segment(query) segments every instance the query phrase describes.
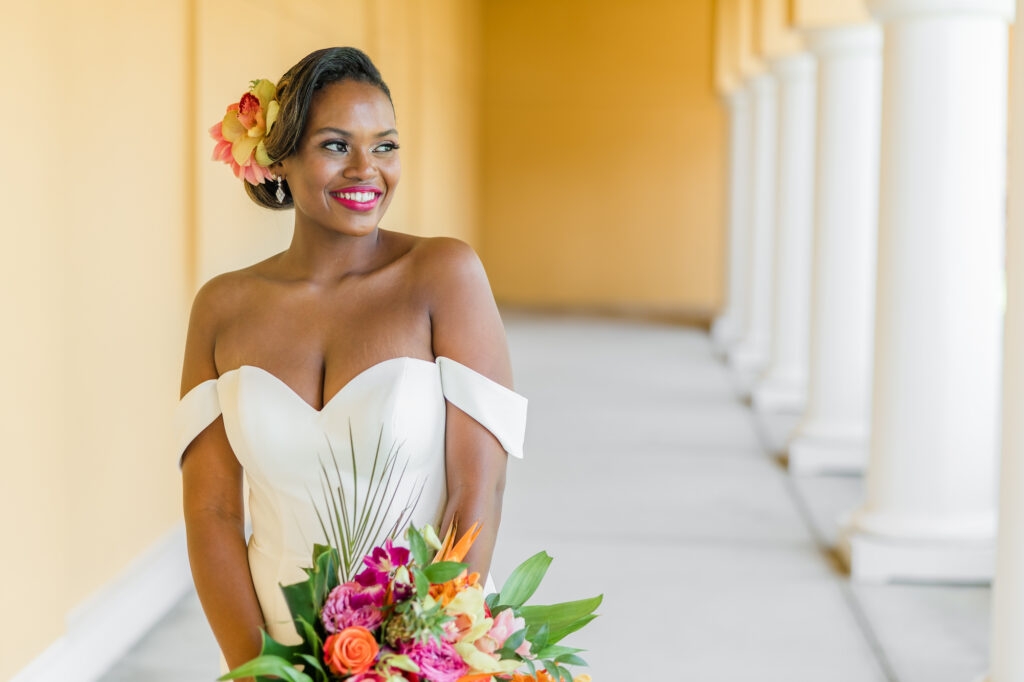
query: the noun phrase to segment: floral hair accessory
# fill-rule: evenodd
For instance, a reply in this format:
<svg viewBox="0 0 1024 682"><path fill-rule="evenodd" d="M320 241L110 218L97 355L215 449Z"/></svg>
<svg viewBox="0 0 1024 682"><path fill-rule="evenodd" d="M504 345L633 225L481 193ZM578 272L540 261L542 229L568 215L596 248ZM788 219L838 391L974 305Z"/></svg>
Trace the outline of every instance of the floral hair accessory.
<svg viewBox="0 0 1024 682"><path fill-rule="evenodd" d="M222 161L230 165L236 177L243 179L254 185L261 184L274 177L268 167L273 163L267 152L264 141L278 115L280 105L276 99L276 86L268 79L252 80L249 89L241 98L239 102L229 105L222 120L210 128L209 133L217 143L212 156L214 161Z"/></svg>

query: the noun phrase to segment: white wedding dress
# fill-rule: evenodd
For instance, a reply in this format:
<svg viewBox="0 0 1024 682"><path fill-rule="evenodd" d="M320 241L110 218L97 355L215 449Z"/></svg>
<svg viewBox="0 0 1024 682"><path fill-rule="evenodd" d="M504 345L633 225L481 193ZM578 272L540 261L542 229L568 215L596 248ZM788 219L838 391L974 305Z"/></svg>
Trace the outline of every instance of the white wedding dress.
<svg viewBox="0 0 1024 682"><path fill-rule="evenodd" d="M324 512L322 461L328 469L333 485L337 484L331 450L340 466L345 494L352 500L350 429L356 459L360 494L364 495L379 442L381 462L395 448L398 454L396 472L407 466L390 516L398 516L411 491L423 490L410 519L419 527L428 523L438 529L446 502L445 447L446 399L490 431L509 455L522 458L528 399L452 358L440 356L434 362L406 356L387 359L360 372L317 410L274 375L258 366L244 365L197 384L182 397L175 410L175 434L179 469L188 444L222 413L227 438L244 471L248 485L252 534L247 545L250 571L269 634L285 645L300 641L278 583L290 584L306 578L301 568L310 566L313 543L327 543L311 499ZM222 654L221 674L229 670Z"/></svg>

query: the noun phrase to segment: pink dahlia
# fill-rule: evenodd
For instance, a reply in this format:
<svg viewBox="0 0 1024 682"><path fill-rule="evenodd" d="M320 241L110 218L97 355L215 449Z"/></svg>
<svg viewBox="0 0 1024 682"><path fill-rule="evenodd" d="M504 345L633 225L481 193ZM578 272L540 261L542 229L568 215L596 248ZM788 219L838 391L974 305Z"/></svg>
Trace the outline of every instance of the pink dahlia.
<svg viewBox="0 0 1024 682"><path fill-rule="evenodd" d="M450 643L430 638L425 642L413 641L400 643L399 653L405 654L419 666L421 678L435 682L455 682L462 676L468 673L469 667Z"/></svg>
<svg viewBox="0 0 1024 682"><path fill-rule="evenodd" d="M384 589L378 586L364 587L355 582L346 582L334 588L326 599L321 615L321 620L328 633L336 633L353 626L359 626L371 631L375 630L382 622L381 610L384 599Z"/></svg>

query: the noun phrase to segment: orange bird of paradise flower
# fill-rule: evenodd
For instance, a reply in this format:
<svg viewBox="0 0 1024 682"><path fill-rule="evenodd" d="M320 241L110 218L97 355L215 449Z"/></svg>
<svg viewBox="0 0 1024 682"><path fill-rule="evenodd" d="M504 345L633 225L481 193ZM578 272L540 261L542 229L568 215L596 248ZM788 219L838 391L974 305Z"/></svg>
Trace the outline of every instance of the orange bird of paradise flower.
<svg viewBox="0 0 1024 682"><path fill-rule="evenodd" d="M473 524L470 528L458 541L454 543L457 521L457 517L449 527L444 539L441 550L437 552L432 563L444 561L462 562L478 536L482 527L479 521ZM477 585L479 581L479 572L468 573L464 570L457 576L448 582L431 585L429 594L432 598L440 601L446 607L457 594L468 587Z"/></svg>

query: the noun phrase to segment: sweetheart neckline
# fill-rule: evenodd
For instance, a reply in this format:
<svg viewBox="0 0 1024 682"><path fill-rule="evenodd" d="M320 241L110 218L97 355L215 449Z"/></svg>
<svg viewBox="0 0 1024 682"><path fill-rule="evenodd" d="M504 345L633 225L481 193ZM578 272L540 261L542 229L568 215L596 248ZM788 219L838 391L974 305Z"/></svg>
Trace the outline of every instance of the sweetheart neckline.
<svg viewBox="0 0 1024 682"><path fill-rule="evenodd" d="M224 376L238 372L244 368L253 369L275 381L309 409L318 415L322 414L343 394L358 380L372 370L401 360L417 361L426 364L437 366L437 360L444 356L439 356L433 361L411 356L398 356L380 361L366 368L355 375L328 399L321 408L317 408L308 402L288 384L276 375L264 368L259 366L245 363L223 373L212 381L217 381Z"/></svg>

